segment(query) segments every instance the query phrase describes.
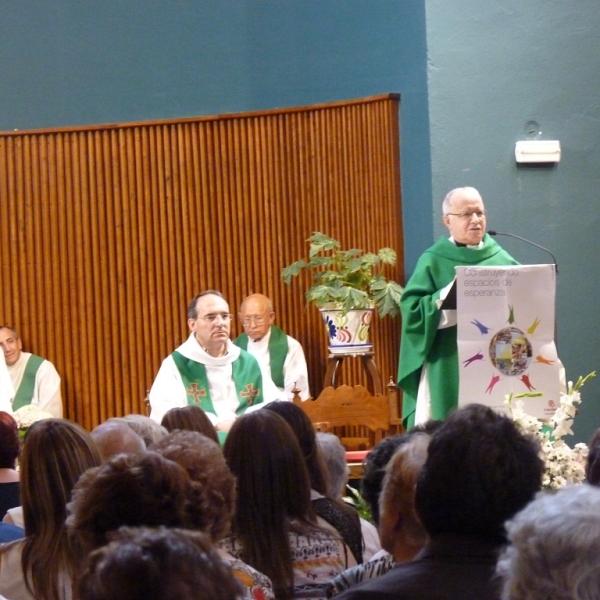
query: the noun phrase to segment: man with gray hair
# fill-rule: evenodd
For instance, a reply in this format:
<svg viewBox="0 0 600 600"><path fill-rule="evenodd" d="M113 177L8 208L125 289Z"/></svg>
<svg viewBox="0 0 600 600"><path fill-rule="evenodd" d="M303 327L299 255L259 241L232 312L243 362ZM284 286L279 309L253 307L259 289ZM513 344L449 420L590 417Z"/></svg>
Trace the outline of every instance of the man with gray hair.
<svg viewBox="0 0 600 600"><path fill-rule="evenodd" d="M506 525L510 543L499 560L498 571L504 581L502 600L562 600L566 598L576 598L580 600L594 600L600 597L600 489L586 484L563 488L555 493L542 493Z"/></svg>
<svg viewBox="0 0 600 600"><path fill-rule="evenodd" d="M47 412L58 418L63 418L63 407L61 393L61 379L54 365L48 360L39 356L23 351L22 340L15 329L7 325L0 325L0 347L3 352L5 362L14 390L14 394L10 401L9 409L4 405L2 409L11 413L27 405L35 405L39 410Z"/></svg>
<svg viewBox="0 0 600 600"><path fill-rule="evenodd" d="M458 401L458 365L456 308L441 308L453 284L456 266L485 265L511 265L519 264L486 233L486 213L481 195L474 187L455 188L447 194L443 202L443 221L451 237L442 237L420 257L416 267L406 286L400 303L402 322L398 383L403 392L403 419L406 429L430 419L443 420Z"/></svg>

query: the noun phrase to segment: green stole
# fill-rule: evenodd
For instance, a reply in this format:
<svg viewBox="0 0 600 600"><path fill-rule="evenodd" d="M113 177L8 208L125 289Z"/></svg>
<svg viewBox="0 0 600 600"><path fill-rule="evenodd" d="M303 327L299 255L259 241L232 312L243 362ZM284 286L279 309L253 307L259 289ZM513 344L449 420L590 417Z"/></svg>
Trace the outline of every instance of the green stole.
<svg viewBox="0 0 600 600"><path fill-rule="evenodd" d="M239 358L232 362L232 374L238 400L240 405L236 410L237 415L243 414L249 407L263 402L262 376L259 365L255 358L246 352L242 351ZM171 355L179 371L186 390L188 404L198 406L205 412L216 414L210 394L209 384L205 365L188 358L175 351Z"/></svg>
<svg viewBox="0 0 600 600"><path fill-rule="evenodd" d="M287 335L279 328L275 325L271 325L270 330L270 335L268 347L271 373L271 377L277 387L281 388L285 388L284 379L284 374L283 369L289 348ZM248 351L248 334L244 333L235 339L233 343L242 349Z"/></svg>
<svg viewBox="0 0 600 600"><path fill-rule="evenodd" d="M31 404L34 395L36 375L39 368L45 359L36 355L32 354L29 358L24 370L22 381L15 395L12 406L13 412L24 406Z"/></svg>

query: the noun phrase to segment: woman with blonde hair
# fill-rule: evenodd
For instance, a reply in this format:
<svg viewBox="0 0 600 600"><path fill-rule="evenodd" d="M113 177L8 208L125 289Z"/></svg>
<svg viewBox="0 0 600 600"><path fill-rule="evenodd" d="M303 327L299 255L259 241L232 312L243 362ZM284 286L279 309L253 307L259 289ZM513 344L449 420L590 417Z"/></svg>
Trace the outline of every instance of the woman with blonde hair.
<svg viewBox="0 0 600 600"><path fill-rule="evenodd" d="M8 544L0 550L0 593L12 600L63 600L71 598L71 564L77 563L83 558L78 556L68 538L65 525L66 509L73 487L83 472L100 464L100 456L89 434L78 425L67 420L54 418L40 421L32 425L27 433L21 458L21 496L25 525L25 539Z"/></svg>

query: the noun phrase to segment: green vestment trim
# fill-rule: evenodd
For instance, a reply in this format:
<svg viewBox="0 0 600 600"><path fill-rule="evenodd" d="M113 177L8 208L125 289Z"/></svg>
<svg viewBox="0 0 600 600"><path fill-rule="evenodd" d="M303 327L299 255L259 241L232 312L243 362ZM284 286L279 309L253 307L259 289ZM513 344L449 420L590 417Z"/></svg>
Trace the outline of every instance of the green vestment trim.
<svg viewBox="0 0 600 600"><path fill-rule="evenodd" d="M29 358L24 370L23 377L15 396L12 406L13 412L24 406L31 404L34 395L36 375L41 365L45 359L36 355L32 354Z"/></svg>
<svg viewBox="0 0 600 600"><path fill-rule="evenodd" d="M288 337L281 329L274 325L270 325L270 335L268 347L271 373L271 377L277 387L281 388L285 388L283 367L289 350ZM232 342L247 352L249 339L247 334L243 333Z"/></svg>
<svg viewBox="0 0 600 600"><path fill-rule="evenodd" d="M239 357L232 364L232 374L239 405L236 411L237 416L243 414L249 407L263 402L262 376L258 363L254 357L242 350ZM216 414L210 394L209 384L205 365L188 358L174 350L172 356L182 378L186 391L188 404L198 406L206 412Z"/></svg>
<svg viewBox="0 0 600 600"><path fill-rule="evenodd" d="M420 257L414 272L407 283L400 302L402 317L402 329L398 379L398 385L403 391L403 423L408 428L414 425L414 416L422 367L426 361L431 398L431 419L444 419L452 408L457 407L459 385L458 374L457 326L438 329L441 313L436 304L442 289L455 278L455 266L512 265L519 263L486 234L482 248L474 249L457 246L446 237L442 237Z"/></svg>

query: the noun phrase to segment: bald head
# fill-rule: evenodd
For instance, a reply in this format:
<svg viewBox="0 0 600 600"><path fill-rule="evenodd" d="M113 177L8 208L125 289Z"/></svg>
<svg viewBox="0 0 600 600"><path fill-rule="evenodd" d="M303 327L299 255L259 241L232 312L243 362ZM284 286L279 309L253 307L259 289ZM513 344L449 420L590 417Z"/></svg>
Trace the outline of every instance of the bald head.
<svg viewBox="0 0 600 600"><path fill-rule="evenodd" d="M135 433L127 424L116 420L109 419L92 430L91 435L99 450L102 460L105 462L114 456L121 453L134 454L141 453L146 450L146 446L142 438Z"/></svg>
<svg viewBox="0 0 600 600"><path fill-rule="evenodd" d="M239 317L245 331L249 338L255 341L262 339L268 332L275 319L275 314L271 300L266 296L262 294L251 294L245 298L240 308Z"/></svg>

